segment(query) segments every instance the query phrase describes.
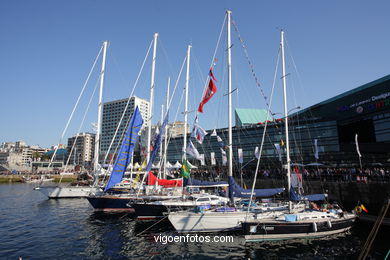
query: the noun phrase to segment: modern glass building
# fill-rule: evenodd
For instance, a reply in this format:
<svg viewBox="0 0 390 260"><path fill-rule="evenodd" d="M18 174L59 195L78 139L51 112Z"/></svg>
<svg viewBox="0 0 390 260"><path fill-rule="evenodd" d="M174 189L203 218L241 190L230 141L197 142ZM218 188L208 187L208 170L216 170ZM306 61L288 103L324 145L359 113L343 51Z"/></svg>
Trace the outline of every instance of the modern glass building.
<svg viewBox="0 0 390 260"><path fill-rule="evenodd" d="M346 167L359 166L359 156L356 148L355 139L357 133L360 153L363 166L376 166L390 164L390 75L384 77L356 88L295 113L289 116L289 129L291 158L293 163L306 164L318 163L335 167ZM234 115L246 118L236 118L236 122L242 122L233 128L233 149L234 163L236 167L244 166L250 168L255 167L255 149L260 146L265 124L264 121L256 124L242 124L248 116L241 110ZM274 119L268 121L262 156L262 167L279 167L286 162L285 149L284 118ZM216 137L207 135L202 145L198 144L193 138L193 142L200 154L204 154L207 167L211 165L210 154L214 151L217 166L221 166L222 158L219 144ZM170 162L181 161L181 155L183 140L182 136L177 138L171 138L168 149L167 157ZM217 133L227 145L227 129L216 129ZM243 149L243 164L238 163L238 148ZM199 161L190 159L191 163L199 165ZM280 156L277 148L280 144ZM314 156L318 151L318 159Z"/></svg>

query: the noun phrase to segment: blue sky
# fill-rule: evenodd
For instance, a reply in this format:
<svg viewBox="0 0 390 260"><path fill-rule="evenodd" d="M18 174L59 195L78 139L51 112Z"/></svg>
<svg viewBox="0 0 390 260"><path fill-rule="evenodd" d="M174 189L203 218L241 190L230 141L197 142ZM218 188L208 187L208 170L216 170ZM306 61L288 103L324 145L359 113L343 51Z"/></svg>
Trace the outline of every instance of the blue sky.
<svg viewBox="0 0 390 260"><path fill-rule="evenodd" d="M288 45L287 53L287 72L292 73L288 80L290 108L298 105L304 108L389 74L390 49L389 18L390 2L386 1L212 1L98 1L52 1L2 0L0 4L0 85L1 93L0 106L1 126L0 142L22 140L28 143L48 147L57 143L85 79L103 41L109 40L104 100L108 101L128 97L154 32L159 32L156 72L156 120L160 115L160 107L165 99L165 89L168 76L176 78L189 43L193 45L191 64L190 97L190 109L196 109L202 94L202 90L224 17L226 8L233 10L233 18L246 45L249 56L264 91L268 97L272 85L279 44L279 28L284 28ZM234 97L234 106L244 108L266 108L262 97L249 70L248 64L237 36L233 29L233 87L239 90ZM225 41L217 53L218 60L215 70L218 92L205 107L205 113L200 116L200 124L207 129L227 126L226 105L226 86L224 58ZM97 78L93 77L65 139L75 133ZM135 95L148 99L149 91L151 62L149 58L136 91ZM95 96L83 130L91 132L91 122L96 122L96 108L97 100ZM272 110L276 112L282 111L280 82L278 80ZM180 97L178 92L174 98L172 111L176 111ZM179 92L184 85L184 77L179 82ZM293 57L296 67L291 61Z"/></svg>

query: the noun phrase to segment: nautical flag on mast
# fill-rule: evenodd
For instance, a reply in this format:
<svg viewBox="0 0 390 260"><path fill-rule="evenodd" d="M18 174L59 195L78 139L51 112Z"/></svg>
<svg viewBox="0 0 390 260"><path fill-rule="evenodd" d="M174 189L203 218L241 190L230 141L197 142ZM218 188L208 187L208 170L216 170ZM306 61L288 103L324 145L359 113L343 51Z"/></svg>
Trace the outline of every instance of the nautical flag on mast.
<svg viewBox="0 0 390 260"><path fill-rule="evenodd" d="M243 162L243 150L244 149L240 148L238 150L238 155L239 163L242 164Z"/></svg>
<svg viewBox="0 0 390 260"><path fill-rule="evenodd" d="M194 124L192 134L191 132L191 137L195 138L198 142L198 143L202 144L205 136L207 135L207 133L203 128L199 126L198 122L198 118L196 117Z"/></svg>
<svg viewBox="0 0 390 260"><path fill-rule="evenodd" d="M200 161L202 167L203 166L205 165L205 155L204 154L200 154L200 159L201 157Z"/></svg>
<svg viewBox="0 0 390 260"><path fill-rule="evenodd" d="M216 129L214 129L212 133L211 132L210 136L217 136Z"/></svg>
<svg viewBox="0 0 390 260"><path fill-rule="evenodd" d="M216 92L217 90L216 86L214 82L216 80L212 72L212 70L211 68L209 74L210 78L209 83L205 93L202 100L199 105L198 110L199 112L203 113L203 108L204 104L206 104L212 97Z"/></svg>
<svg viewBox="0 0 390 260"><path fill-rule="evenodd" d="M201 160L201 157L198 151L191 141L189 141L189 142L186 149L186 153L192 156L198 160Z"/></svg>
<svg viewBox="0 0 390 260"><path fill-rule="evenodd" d="M227 158L226 151L224 149L220 148L222 156L222 162L223 166L226 166L227 162Z"/></svg>
<svg viewBox="0 0 390 260"><path fill-rule="evenodd" d="M274 145L277 151L279 159L279 161L282 161L281 155L281 151L280 144L279 143L275 143Z"/></svg>
<svg viewBox="0 0 390 260"><path fill-rule="evenodd" d="M355 137L356 150L360 158L361 156L362 158L362 156L359 149L358 138L358 134L356 134Z"/></svg>
<svg viewBox="0 0 390 260"><path fill-rule="evenodd" d="M256 159L259 159L260 155L259 147L256 146L255 151L255 153L254 151Z"/></svg>
<svg viewBox="0 0 390 260"><path fill-rule="evenodd" d="M318 140L316 139L314 139L314 146L315 150L314 155L317 160L319 159L319 155L318 146L317 144Z"/></svg>
<svg viewBox="0 0 390 260"><path fill-rule="evenodd" d="M210 155L211 165L216 165L215 154L215 152L211 152Z"/></svg>

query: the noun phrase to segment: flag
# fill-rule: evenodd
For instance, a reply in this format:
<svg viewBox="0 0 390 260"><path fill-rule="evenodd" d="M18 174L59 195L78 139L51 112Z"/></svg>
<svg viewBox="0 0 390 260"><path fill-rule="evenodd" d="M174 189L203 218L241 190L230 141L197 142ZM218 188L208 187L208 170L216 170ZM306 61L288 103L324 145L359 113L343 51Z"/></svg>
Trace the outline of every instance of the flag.
<svg viewBox="0 0 390 260"><path fill-rule="evenodd" d="M207 133L203 128L199 126L198 122L198 118L196 117L193 127L192 134L191 132L191 137L195 138L198 142L198 143L202 144L205 136L207 135Z"/></svg>
<svg viewBox="0 0 390 260"><path fill-rule="evenodd" d="M275 143L274 145L277 151L279 159L279 161L282 161L281 154L280 144L279 143Z"/></svg>
<svg viewBox="0 0 390 260"><path fill-rule="evenodd" d="M181 176L187 179L189 178L191 167L188 162L189 161L185 160L182 163L181 172Z"/></svg>
<svg viewBox="0 0 390 260"><path fill-rule="evenodd" d="M225 167L227 163L227 158L226 151L224 149L220 148L222 156L222 163Z"/></svg>
<svg viewBox="0 0 390 260"><path fill-rule="evenodd" d="M213 76L212 68L213 70L212 66L209 71L209 74L210 78L211 78L215 81L217 81L214 75Z"/></svg>
<svg viewBox="0 0 390 260"><path fill-rule="evenodd" d="M296 165L294 168L294 171L297 175L299 181L302 182L301 173L300 175L299 169Z"/></svg>
<svg viewBox="0 0 390 260"><path fill-rule="evenodd" d="M201 160L200 155L198 151L191 141L189 141L189 142L186 149L186 153L192 156L198 160Z"/></svg>
<svg viewBox="0 0 390 260"><path fill-rule="evenodd" d="M360 206L361 209L367 213L368 213L368 211L362 203Z"/></svg>
<svg viewBox="0 0 390 260"><path fill-rule="evenodd" d="M211 152L210 155L211 161L211 165L216 165L215 154L215 152Z"/></svg>
<svg viewBox="0 0 390 260"><path fill-rule="evenodd" d="M314 155L317 160L319 159L319 153L317 143L318 140L316 139L314 139L314 146L315 150Z"/></svg>
<svg viewBox="0 0 390 260"><path fill-rule="evenodd" d="M164 120L162 125L160 127L159 133L155 136L153 144L153 149L151 153L150 158L145 171L148 172L150 171L153 165L153 162L156 157L161 145L161 141L164 137L165 132L161 130L165 129L165 127L167 123L167 115Z"/></svg>
<svg viewBox="0 0 390 260"><path fill-rule="evenodd" d="M220 138L217 134L216 138L217 136L218 145L219 143L220 148L224 149L228 149L227 148L224 143L222 139L223 138Z"/></svg>
<svg viewBox="0 0 390 260"><path fill-rule="evenodd" d="M214 129L210 136L217 136L216 129Z"/></svg>
<svg viewBox="0 0 390 260"><path fill-rule="evenodd" d="M212 97L215 93L216 93L217 89L215 85L213 80L210 77L209 83L203 98L199 105L198 110L199 112L203 113L203 108L204 104L206 104Z"/></svg>
<svg viewBox="0 0 390 260"><path fill-rule="evenodd" d="M239 163L241 163L242 165L243 161L243 152L242 148L240 148L238 149L238 153Z"/></svg>
<svg viewBox="0 0 390 260"><path fill-rule="evenodd" d="M256 146L255 151L254 153L256 158L259 159L260 155L259 147Z"/></svg>
<svg viewBox="0 0 390 260"><path fill-rule="evenodd" d="M358 134L356 134L355 137L356 150L360 158L361 157L362 157L359 149L358 140Z"/></svg>
<svg viewBox="0 0 390 260"><path fill-rule="evenodd" d="M281 146L284 146L285 144L282 138L280 142Z"/></svg>
<svg viewBox="0 0 390 260"><path fill-rule="evenodd" d="M200 160L201 166L204 166L205 164L205 155L204 154L200 154Z"/></svg>

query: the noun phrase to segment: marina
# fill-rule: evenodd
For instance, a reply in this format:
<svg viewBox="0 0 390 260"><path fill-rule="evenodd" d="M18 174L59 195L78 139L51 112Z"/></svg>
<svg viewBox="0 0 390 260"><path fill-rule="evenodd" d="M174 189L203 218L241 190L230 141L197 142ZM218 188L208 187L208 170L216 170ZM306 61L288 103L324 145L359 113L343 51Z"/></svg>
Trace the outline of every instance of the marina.
<svg viewBox="0 0 390 260"><path fill-rule="evenodd" d="M281 242L245 243L240 235L234 235L234 243L169 243L165 245L155 242L153 236L164 235L177 235L171 226L164 224L145 231L151 225L137 221L125 214L99 214L95 212L86 199L71 199L49 200L40 193L33 190L34 184L0 184L0 195L2 199L0 214L0 230L8 230L0 238L0 258L5 259L50 259L105 259L110 258L115 259L176 258L180 259L185 258L202 259L207 258L222 259L229 255L232 259L285 258L289 257L311 259L324 259L328 258L347 259L356 259L372 226L357 224L348 232L339 236L318 240L305 240L286 243ZM374 242L370 256L374 259L384 259L387 252L386 232L381 231ZM216 234L207 234L213 236Z"/></svg>
<svg viewBox="0 0 390 260"><path fill-rule="evenodd" d="M0 147L0 259L303 259L388 259L390 255L388 237L390 214L390 77L387 70L384 75L373 74L358 81L348 77L348 84L358 84L344 88L347 72L332 72L339 77L329 87L329 79L313 73L327 56L302 32L279 27L259 38L260 26L246 15L254 10L239 8L237 14L231 8L225 8L219 22L211 15L210 22L201 24L211 42L194 40L173 43L166 26L134 40L131 47L132 81L128 87L119 87L118 79L130 73L113 72L121 68L116 56L120 49L120 62L129 58L112 30L98 46L80 47L78 60L57 81L74 80L72 84L58 84L67 89L66 106L58 97L58 109L46 109L47 118L54 118L41 133L46 142L55 143L49 148L29 144L22 140L1 142ZM323 56L320 64L314 54L309 55L309 44ZM256 52L266 53L267 61L250 52L254 45ZM302 78L298 65L303 61L305 73ZM83 77L73 72L76 67L86 73ZM13 124L6 124L6 132L10 135ZM311 38L322 37L318 32L312 31ZM73 52L65 48L62 59ZM309 87L302 84L307 78L311 82ZM168 39L170 52L169 56L165 44ZM293 56L292 46L300 51ZM336 62L324 62L336 66L341 59ZM261 70L255 69L255 64L261 64ZM28 135L35 136L36 132L29 130ZM58 119L49 114L56 112ZM78 94L74 84L80 87ZM177 27L184 29L184 23Z"/></svg>

